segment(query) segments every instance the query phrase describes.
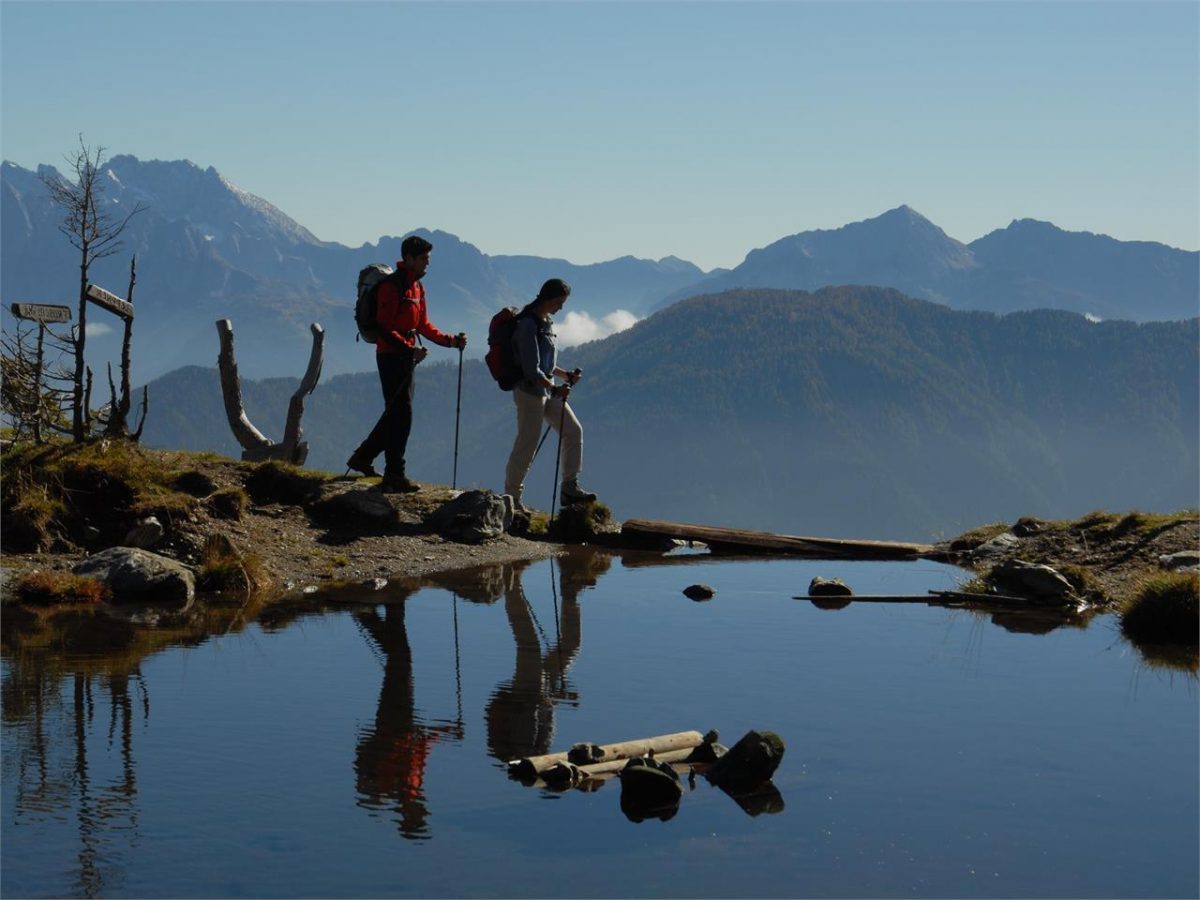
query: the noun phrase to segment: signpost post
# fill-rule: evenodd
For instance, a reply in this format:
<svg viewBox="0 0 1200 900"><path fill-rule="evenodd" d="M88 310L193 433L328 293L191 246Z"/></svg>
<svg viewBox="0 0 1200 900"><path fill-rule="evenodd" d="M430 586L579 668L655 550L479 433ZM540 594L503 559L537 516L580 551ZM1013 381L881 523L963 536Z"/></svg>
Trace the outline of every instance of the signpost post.
<svg viewBox="0 0 1200 900"><path fill-rule="evenodd" d="M117 431L109 433L124 433L126 417L129 405L129 367L132 323L134 318L134 305L128 299L123 299L96 285L88 283L85 295L88 300L122 318L124 325L121 368L122 374L122 393L119 401L113 388L113 407L110 413L109 427ZM133 290L136 279L136 256L132 261L129 288L129 297L133 297Z"/></svg>
<svg viewBox="0 0 1200 900"><path fill-rule="evenodd" d="M44 359L44 336L47 322L59 323L71 321L71 311L68 306L14 302L10 307L13 315L19 318L38 322L38 331L34 372L34 384L37 397L41 397L43 363ZM33 425L35 441L41 443L41 413L39 405L39 411L34 417Z"/></svg>

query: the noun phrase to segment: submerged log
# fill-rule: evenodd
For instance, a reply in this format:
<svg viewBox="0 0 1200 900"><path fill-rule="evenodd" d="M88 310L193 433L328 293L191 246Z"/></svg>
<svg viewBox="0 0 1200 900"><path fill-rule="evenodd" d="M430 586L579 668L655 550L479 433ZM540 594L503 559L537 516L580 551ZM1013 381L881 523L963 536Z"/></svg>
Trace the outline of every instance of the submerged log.
<svg viewBox="0 0 1200 900"><path fill-rule="evenodd" d="M600 761L626 760L635 757L681 750L689 751L705 743L704 736L696 731L687 731L597 746L602 753ZM559 763L568 763L571 752L565 751L508 761L507 765L509 774L522 779L534 779Z"/></svg>
<svg viewBox="0 0 1200 900"><path fill-rule="evenodd" d="M933 551L932 545L911 543L795 536L739 529L640 519L632 519L622 523L621 538L643 546L654 546L677 539L704 542L714 554L755 552L784 554L816 558L870 560L914 559Z"/></svg>
<svg viewBox="0 0 1200 900"><path fill-rule="evenodd" d="M970 604L986 606L990 605L1013 606L1025 608L1043 608L1045 604L1039 604L1032 601L1027 597L997 594L989 594L970 592L942 590L930 590L929 594L943 601L953 601ZM853 599L864 599L856 597Z"/></svg>

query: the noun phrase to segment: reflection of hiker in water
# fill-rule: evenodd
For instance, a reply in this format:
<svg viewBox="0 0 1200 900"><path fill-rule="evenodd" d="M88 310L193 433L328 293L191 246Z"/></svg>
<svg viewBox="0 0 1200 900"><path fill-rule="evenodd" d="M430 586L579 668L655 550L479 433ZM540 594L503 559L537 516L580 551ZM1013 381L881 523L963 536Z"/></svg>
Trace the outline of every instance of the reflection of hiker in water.
<svg viewBox="0 0 1200 900"><path fill-rule="evenodd" d="M551 623L542 623L536 617L526 595L526 587L533 596L556 593L554 585L521 584L528 562L514 564L507 576L504 591L505 610L516 644L516 659L513 678L497 687L487 704L486 715L489 752L498 759L507 760L549 752L554 732L554 708L556 703L577 701L577 696L569 687L565 674L581 645L581 623L578 597L581 590L594 584L596 576L606 569L610 559L589 553L559 558L553 565L558 571L558 589L561 593L561 611L556 607ZM554 633L545 634L544 628L554 628Z"/></svg>
<svg viewBox="0 0 1200 900"><path fill-rule="evenodd" d="M383 616L373 609L355 613L355 619L384 656L384 675L374 724L363 729L359 737L355 758L356 783L361 805L373 808L393 808L400 814L399 829L405 838L428 837L426 821L429 814L423 789L425 767L432 745L445 735L461 737L461 729L453 725L431 726L424 724L415 713L412 659L405 624L405 602L386 605Z"/></svg>

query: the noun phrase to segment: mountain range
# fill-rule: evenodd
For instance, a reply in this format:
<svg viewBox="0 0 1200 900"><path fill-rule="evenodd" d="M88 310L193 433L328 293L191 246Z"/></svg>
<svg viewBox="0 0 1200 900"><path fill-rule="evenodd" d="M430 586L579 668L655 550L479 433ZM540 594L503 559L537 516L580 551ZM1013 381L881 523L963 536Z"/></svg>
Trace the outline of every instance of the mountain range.
<svg viewBox="0 0 1200 900"><path fill-rule="evenodd" d="M1200 424L1200 321L1138 323L1090 320L1076 313L1044 310L1005 314L956 310L879 287L836 287L817 291L735 290L680 301L617 335L565 351L563 364L585 370L572 402L585 428L585 485L598 492L620 518L638 516L837 536L919 539L952 535L982 523L1031 515L1062 519L1098 508L1166 510L1195 506L1200 489L1197 435ZM225 418L215 370L189 366L150 384L154 407L144 436L148 444L238 454ZM515 425L511 398L498 390L479 361L464 365L458 485L499 488ZM327 378L308 401L304 421L311 466L336 471L372 424L382 403L374 373ZM457 367L424 362L418 370L416 415L410 449L410 474L423 481L451 481ZM246 408L254 423L278 440L296 378L245 381ZM526 484L529 503L549 508L554 453L544 449Z"/></svg>
<svg viewBox="0 0 1200 900"><path fill-rule="evenodd" d="M483 354L488 319L500 306L526 303L546 277L563 277L574 285L570 308L598 320L620 309L641 317L693 295L756 287L814 289L839 283L884 286L955 308L1003 312L1035 308L1067 309L1101 319L1180 320L1196 315L1200 254L1146 242L1124 242L1084 232L1066 232L1049 223L1021 220L965 245L905 205L873 218L836 229L801 232L749 253L739 267L708 272L675 256L653 261L627 256L587 266L535 256L489 255L453 234L417 229L435 244L434 263L426 279L433 321L446 330L466 330L471 337L470 355ZM240 370L248 377L299 375L309 358L309 323L320 322L326 331L325 372L329 375L372 369L370 349L356 342L351 313L356 272L367 263L396 260L401 236L385 236L356 248L322 240L267 201L236 186L214 169L183 161L143 161L121 154L103 164L104 201L116 215L140 202L146 209L130 221L122 253L96 263L91 280L124 297L130 254L138 258L134 336L134 377L145 381L183 365L210 364L218 351L214 320L231 318L237 338ZM14 301L75 304L78 259L58 228L61 216L49 200L42 179L63 177L49 165L30 171L5 161L0 169L0 285L6 330L14 325L7 306ZM89 357L98 371L119 356L118 329L90 316Z"/></svg>
<svg viewBox="0 0 1200 900"><path fill-rule="evenodd" d="M135 293L135 373L145 380L183 364L211 363L218 349L214 320L230 318L238 341L240 369L248 375L280 375L303 370L310 351L309 323L320 322L326 331L325 372L334 373L374 368L371 349L355 341L352 311L357 273L366 264L398 260L402 236L388 236L356 248L323 241L268 202L235 186L212 168L202 169L190 162L141 161L122 154L102 165L103 203L117 218L140 202L145 210L131 219L123 237L123 252L94 265L91 280L121 297L126 295L130 254L138 257L138 278ZM435 244L435 262L425 280L431 299L431 319L446 331L466 330L472 337L472 354L481 355L486 346L486 325L497 308L528 302L549 271L576 284L574 307L598 318L620 307L641 314L662 294L703 277L702 270L674 257L657 262L629 257L588 266L518 256L489 257L470 244L446 232L415 229ZM61 216L46 192L42 179L62 179L54 168L41 165L35 173L5 161L0 169L0 228L3 234L0 283L9 328L8 304L14 301L71 304L77 293L78 257L58 228ZM119 344L115 332L89 341L97 357L115 359Z"/></svg>
<svg viewBox="0 0 1200 900"><path fill-rule="evenodd" d="M1122 242L1103 235L1064 231L1049 223L1024 218L964 245L906 205L876 217L832 230L806 231L750 252L741 265L663 297L656 309L697 293L756 287L815 289L829 285L857 284L893 287L913 297L935 301L956 308L1005 312L1028 309L1061 309L1100 318L1142 321L1187 319L1200 312L1200 256L1152 242Z"/></svg>

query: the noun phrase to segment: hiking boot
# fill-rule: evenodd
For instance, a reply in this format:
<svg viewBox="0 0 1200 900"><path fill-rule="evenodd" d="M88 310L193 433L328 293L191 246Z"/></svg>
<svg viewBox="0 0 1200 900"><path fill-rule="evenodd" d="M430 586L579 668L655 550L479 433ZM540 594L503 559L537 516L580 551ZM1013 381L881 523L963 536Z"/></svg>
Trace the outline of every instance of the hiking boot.
<svg viewBox="0 0 1200 900"><path fill-rule="evenodd" d="M579 503L590 502L596 500L596 494L587 491L581 488L576 479L562 482L560 492L560 501L563 506Z"/></svg>
<svg viewBox="0 0 1200 900"><path fill-rule="evenodd" d="M420 486L403 475L397 476L385 474L378 486L379 491L386 493L411 493L420 491Z"/></svg>
<svg viewBox="0 0 1200 900"><path fill-rule="evenodd" d="M373 466L373 461L357 451L346 461L347 470L356 471L365 477L378 477L379 473Z"/></svg>
<svg viewBox="0 0 1200 900"><path fill-rule="evenodd" d="M512 504L513 502L513 507L514 515L521 515L526 516L530 515L531 510L522 503L520 499L513 497Z"/></svg>

